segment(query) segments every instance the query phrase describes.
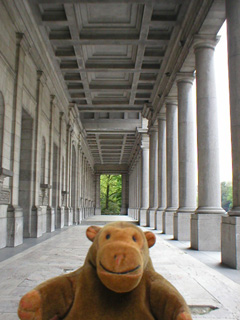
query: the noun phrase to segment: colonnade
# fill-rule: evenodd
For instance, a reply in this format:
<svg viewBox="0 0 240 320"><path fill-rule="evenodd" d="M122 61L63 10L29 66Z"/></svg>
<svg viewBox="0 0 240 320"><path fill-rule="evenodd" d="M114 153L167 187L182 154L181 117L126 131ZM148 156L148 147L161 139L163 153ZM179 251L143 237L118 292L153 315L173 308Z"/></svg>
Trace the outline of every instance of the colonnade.
<svg viewBox="0 0 240 320"><path fill-rule="evenodd" d="M193 102L194 96L192 91L195 73L179 72L176 77L177 95L171 95L171 90L162 108L166 112L160 111L158 119L153 124L150 117L148 132L140 133L145 148L138 148L139 155L132 166L130 173L130 193L135 195L141 193L141 200L130 203L129 215L139 216L140 224L153 227L167 234L173 235L174 240L190 240L191 249L218 251L222 251L222 262L234 268L240 269L240 189L239 185L240 139L240 98L239 94L240 78L239 70L240 60L240 53L239 20L240 4L232 0L226 2L228 30L229 76L233 167L233 207L228 214L221 208L221 197L219 167L218 110L215 85L214 56L215 47L219 39L202 36L196 36L193 43L195 58L196 82L196 95L197 105L195 111ZM158 140L155 136L158 130ZM196 181L198 175L198 188ZM141 170L136 169L141 166Z"/></svg>

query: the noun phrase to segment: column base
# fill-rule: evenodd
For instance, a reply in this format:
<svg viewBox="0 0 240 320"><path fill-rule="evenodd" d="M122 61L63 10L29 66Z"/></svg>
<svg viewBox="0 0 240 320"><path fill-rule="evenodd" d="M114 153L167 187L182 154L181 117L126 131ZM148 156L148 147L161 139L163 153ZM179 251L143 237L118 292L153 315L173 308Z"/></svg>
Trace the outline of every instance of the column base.
<svg viewBox="0 0 240 320"><path fill-rule="evenodd" d="M225 216L227 217L222 217L222 224L221 229L222 233L221 242L222 258L222 262L232 268L240 270L240 240L239 242L240 236L240 216Z"/></svg>
<svg viewBox="0 0 240 320"><path fill-rule="evenodd" d="M7 211L7 246L10 247L14 247L19 245L23 243L23 212L21 207L17 206L9 205Z"/></svg>
<svg viewBox="0 0 240 320"><path fill-rule="evenodd" d="M155 222L156 230L163 231L163 213L165 210L165 208L158 208L156 212L155 218L156 218Z"/></svg>
<svg viewBox="0 0 240 320"><path fill-rule="evenodd" d="M148 213L149 217L149 226L154 229L156 229L156 210L158 209L154 208L150 208Z"/></svg>
<svg viewBox="0 0 240 320"><path fill-rule="evenodd" d="M46 228L47 222L46 223L47 219L47 207L45 206L41 206L42 214L42 232L43 234L47 232L46 231L47 227Z"/></svg>
<svg viewBox="0 0 240 320"><path fill-rule="evenodd" d="M72 208L70 207L65 207L64 214L65 212L64 219L64 225L67 226L71 226L73 223Z"/></svg>
<svg viewBox="0 0 240 320"><path fill-rule="evenodd" d="M82 222L84 218L83 207L80 207L80 221Z"/></svg>
<svg viewBox="0 0 240 320"><path fill-rule="evenodd" d="M121 213L119 214L123 215L127 215L127 208L126 207L122 207L121 209Z"/></svg>
<svg viewBox="0 0 240 320"><path fill-rule="evenodd" d="M132 208L128 208L128 216L132 218L134 217L134 209Z"/></svg>
<svg viewBox="0 0 240 320"><path fill-rule="evenodd" d="M101 215L101 207L96 207L95 210L95 215Z"/></svg>
<svg viewBox="0 0 240 320"><path fill-rule="evenodd" d="M64 207L57 207L57 211L56 224L56 228L60 228L60 229L64 227Z"/></svg>
<svg viewBox="0 0 240 320"><path fill-rule="evenodd" d="M134 219L138 221L139 224L140 218L140 210L141 209L137 208L136 207L134 215Z"/></svg>
<svg viewBox="0 0 240 320"><path fill-rule="evenodd" d="M77 222L77 208L73 207L71 208L72 214L72 224L75 224L76 226Z"/></svg>
<svg viewBox="0 0 240 320"><path fill-rule="evenodd" d="M82 207L82 215L84 221L86 218L85 211L85 207Z"/></svg>
<svg viewBox="0 0 240 320"><path fill-rule="evenodd" d="M47 208L46 228L46 232L51 232L55 231L55 211L53 207L49 206Z"/></svg>
<svg viewBox="0 0 240 320"><path fill-rule="evenodd" d="M42 236L42 208L39 206L34 206L32 207L31 218L31 226L30 237L33 238L37 238Z"/></svg>
<svg viewBox="0 0 240 320"><path fill-rule="evenodd" d="M0 205L0 248L2 248L6 247L7 243L7 209L8 205Z"/></svg>
<svg viewBox="0 0 240 320"><path fill-rule="evenodd" d="M193 210L189 210L188 212L180 210L179 210L175 213L174 214L174 239L182 241L189 241L191 237L191 231L190 233L191 227L191 215L194 214L194 208Z"/></svg>
<svg viewBox="0 0 240 320"><path fill-rule="evenodd" d="M221 224L222 214L204 213L197 213L191 215L191 248L196 250L209 251L220 251L221 247Z"/></svg>
<svg viewBox="0 0 240 320"><path fill-rule="evenodd" d="M148 222L148 209L140 209L140 219L139 224L142 226L147 226Z"/></svg>
<svg viewBox="0 0 240 320"><path fill-rule="evenodd" d="M77 225L81 224L81 209L79 206L76 210L76 223Z"/></svg>
<svg viewBox="0 0 240 320"><path fill-rule="evenodd" d="M173 235L173 226L174 214L177 210L177 208L167 208L163 213L163 232L164 234L168 234Z"/></svg>

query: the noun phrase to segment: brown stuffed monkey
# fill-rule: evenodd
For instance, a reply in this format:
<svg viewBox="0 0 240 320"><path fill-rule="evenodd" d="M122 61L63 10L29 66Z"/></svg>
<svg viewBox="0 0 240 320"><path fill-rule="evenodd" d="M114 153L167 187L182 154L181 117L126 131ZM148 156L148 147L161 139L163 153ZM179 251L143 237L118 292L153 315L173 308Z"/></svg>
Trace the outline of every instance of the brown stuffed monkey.
<svg viewBox="0 0 240 320"><path fill-rule="evenodd" d="M19 304L18 315L21 320L56 320L60 319L71 320L152 320L192 320L190 312L182 296L166 279L154 271L148 249L155 244L155 235L148 231L144 233L141 229L131 223L121 222L107 224L104 228L93 226L89 227L86 232L88 239L93 241L83 266L74 272L51 279L41 284L23 296Z"/></svg>

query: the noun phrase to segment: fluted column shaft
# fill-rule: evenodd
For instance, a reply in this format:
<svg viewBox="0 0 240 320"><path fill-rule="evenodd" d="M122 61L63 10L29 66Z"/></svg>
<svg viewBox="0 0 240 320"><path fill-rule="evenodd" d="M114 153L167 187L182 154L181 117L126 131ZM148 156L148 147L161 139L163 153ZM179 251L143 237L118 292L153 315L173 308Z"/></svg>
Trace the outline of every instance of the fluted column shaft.
<svg viewBox="0 0 240 320"><path fill-rule="evenodd" d="M200 40L195 43L196 70L197 90L197 131L198 153L198 199L199 205L197 212L209 213L211 211L215 212L221 208L220 176L219 169L219 152L218 129L217 101L215 80L214 63L214 53L216 41Z"/></svg>
<svg viewBox="0 0 240 320"><path fill-rule="evenodd" d="M142 142L141 146L142 150L142 186L141 199L140 220L140 224L143 225L149 225L148 211L149 205L149 137L147 133L143 133L142 136Z"/></svg>
<svg viewBox="0 0 240 320"><path fill-rule="evenodd" d="M158 128L159 127L155 126L150 129L150 149L149 160L150 164L149 171L150 180L149 191L149 205L150 209L156 209L158 204Z"/></svg>
<svg viewBox="0 0 240 320"><path fill-rule="evenodd" d="M177 106L177 102L174 98L166 101L166 125L167 147L167 207L163 215L163 232L167 234L173 234L173 216L176 211L178 207L178 127Z"/></svg>
<svg viewBox="0 0 240 320"><path fill-rule="evenodd" d="M126 197L126 180L127 176L126 174L122 174L122 199L121 210L121 214L125 215L126 213L127 215Z"/></svg>
<svg viewBox="0 0 240 320"><path fill-rule="evenodd" d="M217 109L217 103L215 83L214 60L214 51L217 43L217 39L209 39L197 37L194 44L196 67L197 93L197 134L198 156L198 207L191 220L191 244L192 248L200 250L220 250L220 230L221 214L225 212L221 207L221 194L220 185L219 162L218 120Z"/></svg>
<svg viewBox="0 0 240 320"><path fill-rule="evenodd" d="M155 225L156 229L161 230L163 229L162 221L163 217L163 213L166 208L166 118L165 114L163 115L159 115L158 120L158 208L156 214L156 218Z"/></svg>
<svg viewBox="0 0 240 320"><path fill-rule="evenodd" d="M240 85L240 76L239 72L240 60L240 22L239 18L240 6L240 2L233 0L226 0L226 7L227 28L228 50L229 79L230 99L231 130L232 155L233 185L233 208L229 211L229 215L222 218L222 226L221 233L222 237L221 241L222 259L223 263L233 268L240 269L240 205L240 129L240 93L239 89Z"/></svg>
<svg viewBox="0 0 240 320"><path fill-rule="evenodd" d="M96 194L95 192L96 196L95 202L96 202L95 214L101 214L100 196L100 174L96 174L95 176L96 186L95 184Z"/></svg>
<svg viewBox="0 0 240 320"><path fill-rule="evenodd" d="M178 75L177 83L178 91L178 116L179 160L179 207L177 212L174 216L174 238L180 240L190 240L190 220L191 214L195 212L196 206L197 191L196 184L196 121L194 109L192 89L194 78L192 75L183 73Z"/></svg>

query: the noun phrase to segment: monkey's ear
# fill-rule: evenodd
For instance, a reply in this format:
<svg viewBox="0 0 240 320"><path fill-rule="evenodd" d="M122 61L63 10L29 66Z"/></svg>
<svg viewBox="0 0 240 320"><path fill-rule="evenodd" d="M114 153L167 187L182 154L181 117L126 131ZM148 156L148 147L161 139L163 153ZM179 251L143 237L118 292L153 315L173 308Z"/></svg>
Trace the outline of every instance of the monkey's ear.
<svg viewBox="0 0 240 320"><path fill-rule="evenodd" d="M101 227L95 226L90 226L86 231L86 235L89 240L93 242L96 236L101 229Z"/></svg>
<svg viewBox="0 0 240 320"><path fill-rule="evenodd" d="M150 248L154 245L156 241L156 237L155 237L154 233L153 233L149 231L148 231L144 233L148 243L148 247Z"/></svg>

